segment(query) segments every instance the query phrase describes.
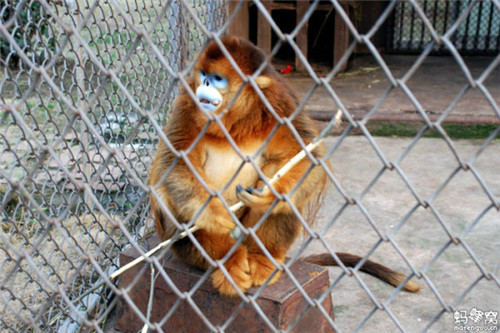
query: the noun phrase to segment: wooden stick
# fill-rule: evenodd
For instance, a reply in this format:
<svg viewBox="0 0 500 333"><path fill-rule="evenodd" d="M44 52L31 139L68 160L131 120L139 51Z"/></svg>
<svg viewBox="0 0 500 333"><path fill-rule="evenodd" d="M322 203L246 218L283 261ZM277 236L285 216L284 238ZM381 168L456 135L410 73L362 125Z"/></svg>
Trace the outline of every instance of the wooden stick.
<svg viewBox="0 0 500 333"><path fill-rule="evenodd" d="M141 262L155 253L169 245L172 241L172 239L169 239L161 243L151 250L146 253L142 256L137 258L131 262L117 270L110 276L112 280L125 271L131 268ZM303 150L296 155L273 176L269 181L271 185L273 184L294 166L303 159L306 155L305 151ZM179 235L178 240L187 236L187 232L193 233L200 228L196 226L193 226ZM311 143L305 148L309 151L311 151L317 147L324 139L321 139ZM245 206L241 201L230 207L230 211L234 212ZM241 230L236 226L231 233L232 238L238 238L241 234Z"/></svg>
<svg viewBox="0 0 500 333"><path fill-rule="evenodd" d="M169 245L169 244L175 240L171 238L157 245L157 246L140 257L137 258L131 262L117 270L113 274L109 275L112 280L127 270L138 264L155 253ZM194 233L200 227L194 226L185 231L179 234L176 240L181 239L185 237L190 233Z"/></svg>
<svg viewBox="0 0 500 333"><path fill-rule="evenodd" d="M286 164L276 172L274 176L269 180L269 184L273 184L280 178L290 170L306 156L305 150L309 152L313 151L323 140L322 136L317 138L317 139L308 144L304 150L302 150L296 155ZM174 241L172 238L159 244L154 248L126 265L115 271L110 277L112 280L127 270L138 264L151 256L155 253L164 248ZM196 226L194 226L179 234L176 240L182 239L188 235L188 233L193 233L200 228ZM243 202L239 202L230 207L230 209L233 213L244 206ZM333 125L337 126L340 122L342 114L340 109L338 110ZM241 231L237 226L231 233L232 238L239 238Z"/></svg>
<svg viewBox="0 0 500 333"><path fill-rule="evenodd" d="M297 164L306 156L306 150L310 152L314 150L323 140L323 138L317 140L312 142L306 146L305 150L302 150L297 154L287 163L275 173L273 177L267 182L272 185ZM231 233L231 238L237 239L242 235L242 231L237 225ZM230 207L231 211L234 212L243 207L244 205L241 201ZM263 188L267 188L267 184L265 184Z"/></svg>

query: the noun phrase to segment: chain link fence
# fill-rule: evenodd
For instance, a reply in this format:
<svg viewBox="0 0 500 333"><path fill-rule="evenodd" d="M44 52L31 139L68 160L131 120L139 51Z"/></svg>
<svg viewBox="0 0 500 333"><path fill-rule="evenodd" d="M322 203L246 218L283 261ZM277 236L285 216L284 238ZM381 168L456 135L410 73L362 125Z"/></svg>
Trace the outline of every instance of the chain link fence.
<svg viewBox="0 0 500 333"><path fill-rule="evenodd" d="M163 126L168 122L171 104L199 52L210 38L218 39L226 32L231 19L227 2L215 0L127 1L99 1L1 0L0 5L0 139L2 143L0 154L0 325L2 332L41 331L46 332L107 331L117 302L130 301L109 277L119 266L119 253L130 246L145 252L143 239L154 232L150 217L148 172ZM462 1L460 10L445 27L435 27L421 1L389 2L372 28L365 34L358 34L355 19L345 10L344 1L326 2L349 29L350 41L343 57L331 71L321 76L313 70L294 40L321 2L311 2L296 28L286 35L274 24L263 3L252 2L279 39L270 52L275 55L282 45L289 44L304 65L313 85L297 108L304 108L314 91L325 87L330 101L339 107L346 125L339 136L329 139L328 152L323 161L339 156L354 132L362 132L363 146L375 154L380 166L371 177L360 175L355 187L343 183L341 170L328 174L335 187L324 209L330 213L289 255L295 259L311 250L312 241L321 243L321 252L334 253L337 248L330 235L354 209L365 227L376 234L364 254L367 258L385 246L397 254L401 266L427 290L423 295L402 295L399 288L383 293L355 269L341 268L325 293L316 299L305 296L309 307L321 307L321 302L330 292L339 318L346 307L357 314L351 326L327 319L334 330L382 331L374 322L390 322L389 330L418 331L451 329L462 304L478 290L492 298L475 306L487 305L493 327L499 327L493 315L500 310L498 247L500 188L498 173L484 171L478 164L489 151L497 152L499 127L478 143L467 160L443 127L443 122L470 89L479 91L493 114L500 119L498 99L491 94L487 83L500 63L497 42L495 54L478 77L472 75L459 52L461 48L452 37L461 32L472 13L487 7L491 17L499 17L500 1ZM359 45L365 46L387 79L387 90L362 120L355 120L331 83ZM433 50L437 48L446 48L463 73L466 83L439 117L431 119L407 84ZM396 78L370 39L401 6L410 7L426 36L424 49L403 77ZM401 90L419 113L423 126L397 156L384 150L384 140L371 135L366 125L393 90ZM435 162L451 164L450 171L434 185L423 189L403 166L419 145L427 143L422 137L429 130L437 131L448 152ZM456 226L440 212L439 200L446 195L451 183L465 172L473 175L475 195L485 197L474 217ZM398 177L402 186L394 197L407 193L412 204L388 229L368 200L388 174ZM336 305L335 293L342 293L343 282L352 279L368 304L369 311L362 314L349 305ZM441 261L468 262L467 270L459 270L455 277L468 282L465 287L457 283L452 294L442 293L440 281L450 277L438 269ZM429 249L416 241L420 227L410 221L423 210L431 221L425 227L446 235ZM469 242L467 237L482 228L487 228L489 243ZM223 331L235 316L228 312L226 325L214 326L206 317L207 331ZM429 253L422 265L417 259L419 251ZM456 320L460 330L475 330ZM291 261L281 268L289 275ZM145 323L152 327L160 327L146 317ZM347 239L354 251L360 245ZM434 304L417 311L418 304ZM417 167L424 167L427 161L417 161ZM409 303L415 306L414 313L407 309ZM257 304L246 297L242 303ZM236 7L237 11L249 4L245 2ZM154 269L163 270L155 260ZM193 304L189 294L182 294ZM270 332L277 329L269 324Z"/></svg>

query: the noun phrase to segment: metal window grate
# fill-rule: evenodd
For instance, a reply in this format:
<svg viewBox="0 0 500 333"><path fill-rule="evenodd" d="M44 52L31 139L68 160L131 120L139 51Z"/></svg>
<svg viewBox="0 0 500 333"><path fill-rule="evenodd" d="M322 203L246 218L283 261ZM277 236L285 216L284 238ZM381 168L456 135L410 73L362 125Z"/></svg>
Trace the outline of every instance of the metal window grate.
<svg viewBox="0 0 500 333"><path fill-rule="evenodd" d="M435 31L439 34L444 34L452 27L465 11L471 11L469 13L450 37L458 51L463 54L497 54L500 50L500 14L493 3L488 1L460 1L440 0L434 1L422 0L417 2L420 8L426 16ZM395 52L420 53L432 39L431 33L411 3L402 0L396 7L394 13L392 50ZM444 45L435 44L433 51L443 53L450 52Z"/></svg>

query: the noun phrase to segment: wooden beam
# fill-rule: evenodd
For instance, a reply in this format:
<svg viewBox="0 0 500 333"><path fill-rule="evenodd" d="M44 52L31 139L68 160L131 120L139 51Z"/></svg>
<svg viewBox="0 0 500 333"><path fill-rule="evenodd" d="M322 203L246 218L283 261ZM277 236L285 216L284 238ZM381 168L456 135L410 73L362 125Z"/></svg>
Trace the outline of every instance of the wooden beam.
<svg viewBox="0 0 500 333"><path fill-rule="evenodd" d="M329 283L328 269L320 266L298 260L288 268L293 275L294 282L285 272L277 282L267 287L254 300L267 316L266 321L261 317L252 304L246 304L243 308L239 307L242 301L239 297L229 297L218 294L209 278L190 296L201 309L205 317L215 326L223 326L231 315L237 315L224 330L228 332L270 332L269 322L278 330L286 330L294 323L291 333L312 332L335 333L325 315L335 320L331 295L328 291ZM192 292L192 289L204 275L204 272L190 266L168 252L163 256L155 255L163 265L168 281L160 275L152 284L150 264L144 262L124 272L119 278L119 289L127 291L128 299L118 296L117 315L114 329L126 333L134 333L140 331L144 323L137 313L138 309L145 317L148 312L148 303L152 302L150 320L167 332L205 332L210 330L186 299L178 304L178 297L173 286L182 293ZM120 253L120 264L125 265L139 257L139 252L132 247ZM313 299L322 299L323 312L316 307L310 307L296 284ZM150 248L154 248L159 242L158 236L154 236L147 239ZM178 306L165 323L162 321L174 303ZM259 288L254 287L247 291L248 298L253 296ZM298 314L303 315L296 323ZM131 307L129 302L136 306Z"/></svg>
<svg viewBox="0 0 500 333"><path fill-rule="evenodd" d="M262 13L261 13L259 9L258 14L257 40L257 46L263 50L266 54L270 53L271 47L271 27L269 23ZM261 2L271 15L271 0L266 0Z"/></svg>
<svg viewBox="0 0 500 333"><path fill-rule="evenodd" d="M274 9L281 10L295 10L296 8L295 4L291 3L275 2L273 1L271 4L271 10L276 10ZM303 1L298 0L297 3L298 3Z"/></svg>
<svg viewBox="0 0 500 333"><path fill-rule="evenodd" d="M349 30L347 26L341 16L336 12L335 16L334 31L334 49L333 62L333 66L336 66L340 59L343 55L347 49L349 45ZM345 12L349 15L349 8L347 4L341 4ZM344 63L341 69L342 71L346 67L347 63Z"/></svg>
<svg viewBox="0 0 500 333"><path fill-rule="evenodd" d="M296 38L296 42L299 48L307 60L308 54L308 21L302 27L298 33ZM296 12L296 19L297 25L302 19L307 11L309 5L309 1L297 1ZM295 56L295 71L305 71L305 66L300 60L298 56Z"/></svg>
<svg viewBox="0 0 500 333"><path fill-rule="evenodd" d="M244 0L241 0L242 4L240 9L233 20L229 26L227 31L229 35L234 35L248 40L250 36L249 33L249 9L248 2ZM229 17L231 17L236 9L239 5L239 1L228 1L227 10L228 8Z"/></svg>

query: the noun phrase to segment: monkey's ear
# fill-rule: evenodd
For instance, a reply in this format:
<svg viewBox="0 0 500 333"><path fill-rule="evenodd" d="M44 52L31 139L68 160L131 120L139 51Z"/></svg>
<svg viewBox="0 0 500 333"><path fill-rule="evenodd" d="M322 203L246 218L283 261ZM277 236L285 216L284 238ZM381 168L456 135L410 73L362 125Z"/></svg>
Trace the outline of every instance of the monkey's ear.
<svg viewBox="0 0 500 333"><path fill-rule="evenodd" d="M271 86L273 80L271 77L264 75L259 75L255 80L260 89L264 89L269 87L270 86Z"/></svg>

